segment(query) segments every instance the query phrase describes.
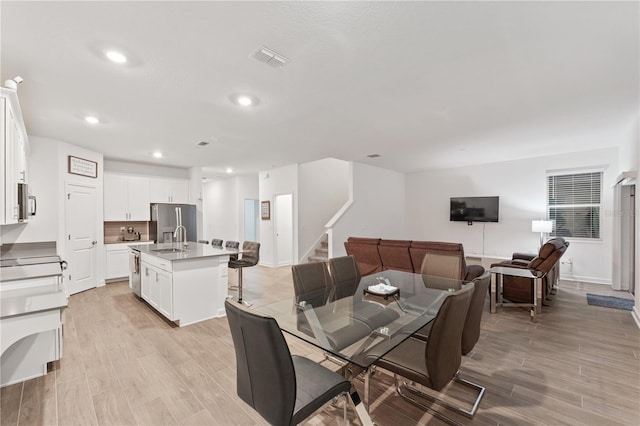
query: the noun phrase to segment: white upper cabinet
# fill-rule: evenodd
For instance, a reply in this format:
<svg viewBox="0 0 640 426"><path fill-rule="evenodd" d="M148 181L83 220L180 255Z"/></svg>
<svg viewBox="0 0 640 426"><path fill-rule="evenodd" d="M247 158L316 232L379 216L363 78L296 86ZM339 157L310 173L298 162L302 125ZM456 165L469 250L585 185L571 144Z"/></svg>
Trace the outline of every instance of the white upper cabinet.
<svg viewBox="0 0 640 426"><path fill-rule="evenodd" d="M104 175L104 221L150 221L150 189L149 178L140 176L134 176L106 173Z"/></svg>
<svg viewBox="0 0 640 426"><path fill-rule="evenodd" d="M16 92L10 89L0 88L0 137L2 141L2 147L0 155L0 161L3 171L0 175L0 189L4 206L0 214L0 224L9 224L18 223L18 183L27 183L27 165L28 139L21 112Z"/></svg>
<svg viewBox="0 0 640 426"><path fill-rule="evenodd" d="M178 203L183 204L188 203L189 197L189 181L185 179L159 178L151 178L150 187L150 201L153 203Z"/></svg>

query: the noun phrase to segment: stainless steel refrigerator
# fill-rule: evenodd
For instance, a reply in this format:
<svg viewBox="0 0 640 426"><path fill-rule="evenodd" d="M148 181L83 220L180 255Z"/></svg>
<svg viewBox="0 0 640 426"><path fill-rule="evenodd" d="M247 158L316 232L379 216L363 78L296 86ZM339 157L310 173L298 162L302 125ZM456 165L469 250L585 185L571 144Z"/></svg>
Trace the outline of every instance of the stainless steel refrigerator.
<svg viewBox="0 0 640 426"><path fill-rule="evenodd" d="M178 224L178 215L182 217L182 224L186 229L186 241L197 242L196 215L196 206L188 204L174 204L152 203L150 207L151 209L151 219L149 231L150 235L150 239L158 243L168 243L175 242L174 233ZM180 208L180 212L176 211Z"/></svg>

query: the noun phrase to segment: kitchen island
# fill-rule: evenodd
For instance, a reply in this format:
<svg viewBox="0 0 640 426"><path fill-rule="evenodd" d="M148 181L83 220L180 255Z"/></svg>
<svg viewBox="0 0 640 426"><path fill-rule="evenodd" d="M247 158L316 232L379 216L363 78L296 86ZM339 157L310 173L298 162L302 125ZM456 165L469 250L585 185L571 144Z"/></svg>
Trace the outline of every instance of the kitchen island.
<svg viewBox="0 0 640 426"><path fill-rule="evenodd" d="M230 255L237 255L239 250L228 250L224 248L216 248L207 244L190 242L185 246L181 243L167 243L132 246L140 252L141 298L162 315L179 325L183 326L225 315L224 302L228 292L228 263Z"/></svg>

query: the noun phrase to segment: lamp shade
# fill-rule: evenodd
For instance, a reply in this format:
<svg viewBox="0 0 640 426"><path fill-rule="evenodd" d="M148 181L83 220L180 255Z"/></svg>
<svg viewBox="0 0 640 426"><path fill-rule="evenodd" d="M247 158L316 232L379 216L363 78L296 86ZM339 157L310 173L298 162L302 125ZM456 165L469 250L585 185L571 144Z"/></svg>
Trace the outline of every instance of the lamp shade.
<svg viewBox="0 0 640 426"><path fill-rule="evenodd" d="M532 232L544 233L548 233L552 232L553 225L553 221L549 220L533 220L532 223L531 228Z"/></svg>

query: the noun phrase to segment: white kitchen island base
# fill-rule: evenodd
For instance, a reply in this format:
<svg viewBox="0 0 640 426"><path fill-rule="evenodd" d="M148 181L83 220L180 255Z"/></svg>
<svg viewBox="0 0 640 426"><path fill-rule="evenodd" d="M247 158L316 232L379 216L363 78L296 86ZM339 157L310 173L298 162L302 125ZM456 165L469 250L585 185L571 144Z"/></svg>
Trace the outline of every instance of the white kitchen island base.
<svg viewBox="0 0 640 426"><path fill-rule="evenodd" d="M238 253L196 243L191 243L183 252L173 253L160 253L167 246L162 244L152 245L141 249L141 297L160 313L180 326L184 326L213 318L225 316L224 303L228 290L228 268L229 254Z"/></svg>
<svg viewBox="0 0 640 426"><path fill-rule="evenodd" d="M182 326L212 318L225 316L224 302L228 292L228 279L227 275L229 256L221 256L220 257L200 259L183 262L174 262L174 312L175 320Z"/></svg>

